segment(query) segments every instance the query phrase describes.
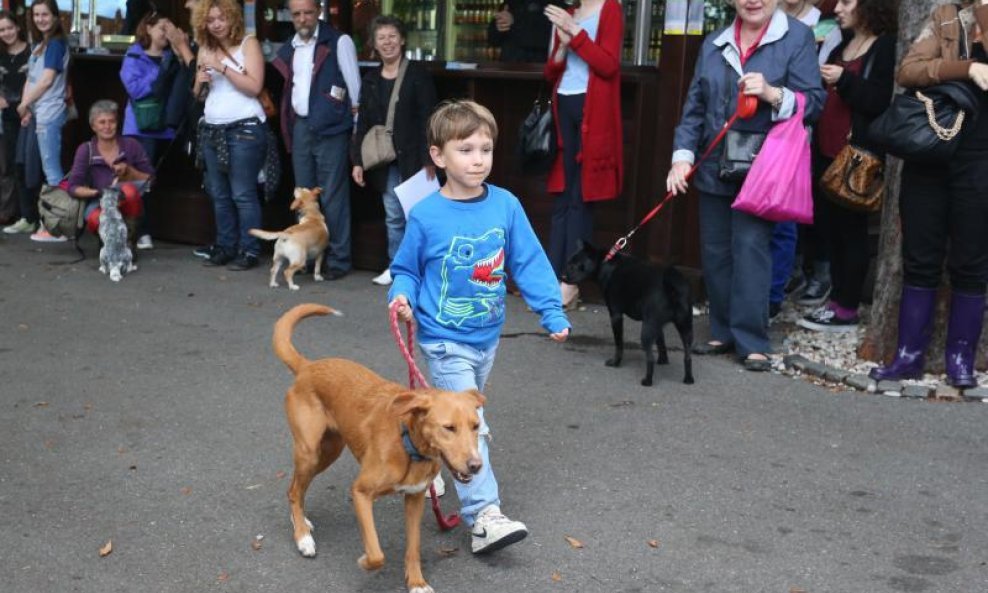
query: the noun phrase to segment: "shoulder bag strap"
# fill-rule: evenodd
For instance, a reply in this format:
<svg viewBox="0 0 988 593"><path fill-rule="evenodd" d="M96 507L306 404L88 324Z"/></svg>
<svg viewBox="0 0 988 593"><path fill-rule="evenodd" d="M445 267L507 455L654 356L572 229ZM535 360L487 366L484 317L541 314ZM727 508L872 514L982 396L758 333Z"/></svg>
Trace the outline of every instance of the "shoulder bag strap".
<svg viewBox="0 0 988 593"><path fill-rule="evenodd" d="M386 130L389 132L393 131L393 127L397 100L407 67L408 62L407 58L403 58L398 70L398 75L396 79L395 84L390 97L387 114L386 123Z"/></svg>

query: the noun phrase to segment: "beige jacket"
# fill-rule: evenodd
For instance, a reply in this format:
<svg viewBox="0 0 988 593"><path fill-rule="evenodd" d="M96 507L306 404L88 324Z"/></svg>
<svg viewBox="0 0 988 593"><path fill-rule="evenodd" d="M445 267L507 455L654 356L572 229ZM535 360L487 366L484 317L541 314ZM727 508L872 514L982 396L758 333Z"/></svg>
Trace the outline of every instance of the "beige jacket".
<svg viewBox="0 0 988 593"><path fill-rule="evenodd" d="M977 4L958 10L954 4L943 4L934 9L930 19L911 46L901 63L896 76L897 83L904 87L925 87L949 80L962 80L970 78L968 72L973 59L960 60L960 42L967 44L967 56L971 53L974 41L980 41L988 51L985 36L978 38L977 25L984 32L988 33L988 5L979 3L983 0L977 0Z"/></svg>

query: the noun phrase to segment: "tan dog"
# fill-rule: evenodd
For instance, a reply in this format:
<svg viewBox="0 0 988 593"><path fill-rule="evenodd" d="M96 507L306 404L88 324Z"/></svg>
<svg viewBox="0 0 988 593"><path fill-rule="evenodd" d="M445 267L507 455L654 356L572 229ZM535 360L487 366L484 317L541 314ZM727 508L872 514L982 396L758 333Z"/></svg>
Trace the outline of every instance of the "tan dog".
<svg viewBox="0 0 988 593"><path fill-rule="evenodd" d="M273 339L275 354L296 374L295 382L286 394L285 409L294 444L294 473L288 492L296 546L304 557L316 555L311 525L304 513L304 497L312 479L335 461L346 445L360 464L360 471L350 490L365 549L357 564L365 570L379 569L385 563L372 516L372 503L380 496L397 492L404 495L406 538L405 567L406 583L410 593L433 593L422 575L420 557L420 531L425 492L443 462L456 480L467 483L483 467L478 447L479 409L486 398L475 390L457 393L435 389L412 390L385 379L361 365L345 359L333 358L310 361L301 356L291 343L291 334L298 321L311 315L340 314L327 306L303 303L287 311L275 325Z"/></svg>
<svg viewBox="0 0 988 593"><path fill-rule="evenodd" d="M324 216L321 212L318 197L321 192L321 188L295 188L294 199L289 208L293 211L301 211L300 222L280 232L272 232L256 229L250 229L249 234L264 240L276 240L269 284L270 287L279 287L276 277L282 260L286 263L284 275L290 290L298 290L299 286L294 283L294 274L305 266L308 258L315 257L314 277L315 281L322 281L321 268L324 252L328 244L329 235Z"/></svg>

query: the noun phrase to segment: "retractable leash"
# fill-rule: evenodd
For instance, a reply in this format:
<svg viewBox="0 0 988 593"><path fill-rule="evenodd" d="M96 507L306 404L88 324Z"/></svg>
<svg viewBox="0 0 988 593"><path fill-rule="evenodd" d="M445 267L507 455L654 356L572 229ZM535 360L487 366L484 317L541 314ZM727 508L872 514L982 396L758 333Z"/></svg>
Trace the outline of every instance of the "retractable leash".
<svg viewBox="0 0 988 593"><path fill-rule="evenodd" d="M414 341L414 331L411 321L406 322L406 330L407 342L402 338L397 315L398 304L393 302L389 309L390 324L391 330L400 351L408 366L409 374L409 385L412 389L429 387L425 377L416 365L412 348ZM459 514L455 512L447 516L442 513L434 484L430 482L429 488L432 508L439 527L443 531L447 531L456 527L461 521Z"/></svg>
<svg viewBox="0 0 988 593"><path fill-rule="evenodd" d="M723 139L730 127L739 119L749 119L755 115L759 100L755 97L739 93L737 107L735 112L722 127L719 133L710 144L700 158L687 173L685 179L690 179L701 164L707 159L714 149ZM649 212L631 231L617 240L605 256L604 261L610 261L624 248L635 233L655 216L676 193L669 191L660 203Z"/></svg>

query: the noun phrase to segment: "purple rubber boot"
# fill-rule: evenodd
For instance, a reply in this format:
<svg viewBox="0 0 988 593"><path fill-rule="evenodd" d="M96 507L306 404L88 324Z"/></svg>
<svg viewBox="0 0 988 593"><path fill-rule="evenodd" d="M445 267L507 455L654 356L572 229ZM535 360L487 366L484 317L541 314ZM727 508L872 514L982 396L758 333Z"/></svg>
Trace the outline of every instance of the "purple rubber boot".
<svg viewBox="0 0 988 593"><path fill-rule="evenodd" d="M951 296L950 313L945 348L946 371L948 384L960 389L976 387L975 363L978 344L982 330L986 300L984 294L971 294L954 291Z"/></svg>
<svg viewBox="0 0 988 593"><path fill-rule="evenodd" d="M930 337L930 327L936 299L936 289L904 285L899 310L899 323L898 346L894 359L889 365L877 367L870 371L869 376L876 381L887 380L917 379L923 376L925 353Z"/></svg>

